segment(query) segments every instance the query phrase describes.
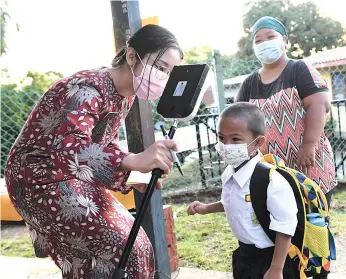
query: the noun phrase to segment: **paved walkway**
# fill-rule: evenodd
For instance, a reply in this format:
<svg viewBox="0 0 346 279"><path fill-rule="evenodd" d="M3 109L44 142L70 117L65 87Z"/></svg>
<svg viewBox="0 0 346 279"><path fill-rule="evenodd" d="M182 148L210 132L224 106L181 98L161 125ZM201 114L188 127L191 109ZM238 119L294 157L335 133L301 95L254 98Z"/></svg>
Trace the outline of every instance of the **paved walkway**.
<svg viewBox="0 0 346 279"><path fill-rule="evenodd" d="M28 258L10 257L0 256L0 262L1 278L12 279L28 279L26 278L35 279L62 279L61 274L59 268L49 259Z"/></svg>
<svg viewBox="0 0 346 279"><path fill-rule="evenodd" d="M12 279L61 279L61 275L60 271L50 259L24 258L10 257L0 256L0 271L1 278ZM184 268L180 268L179 272L175 272L171 277L173 279L190 279L194 278L199 279L231 279L232 277L231 273L220 272L216 271L207 271L196 269ZM346 279L346 272L344 273L332 274L327 278L332 279Z"/></svg>

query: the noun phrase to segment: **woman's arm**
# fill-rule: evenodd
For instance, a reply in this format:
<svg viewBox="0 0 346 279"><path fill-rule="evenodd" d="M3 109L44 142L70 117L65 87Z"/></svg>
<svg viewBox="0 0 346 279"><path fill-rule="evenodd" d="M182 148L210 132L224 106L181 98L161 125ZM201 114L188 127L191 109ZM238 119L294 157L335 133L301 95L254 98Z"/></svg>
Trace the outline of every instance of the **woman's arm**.
<svg viewBox="0 0 346 279"><path fill-rule="evenodd" d="M306 109L306 113L304 121L305 125L303 136L303 142L300 148L298 158L298 165L302 171L309 170L309 168L314 166L315 162L315 147L318 142L320 137L324 130L325 124L326 114L330 109L330 104L328 96L325 92L317 93L309 96L304 99L303 102Z"/></svg>
<svg viewBox="0 0 346 279"><path fill-rule="evenodd" d="M315 147L319 140L321 135L324 131L326 115L330 108L330 103L328 99L328 95L324 92L311 95L307 97L303 100L304 106L306 109L306 113L304 121L305 125L303 136L303 141L299 149L298 158L298 168L303 172L307 173L311 167L314 167L315 163Z"/></svg>
<svg viewBox="0 0 346 279"><path fill-rule="evenodd" d="M331 106L330 101L326 92L322 92L311 95L307 97L303 100L304 106L306 110L305 123L305 127L303 139L303 144L316 144L324 130L326 115L329 111Z"/></svg>
<svg viewBox="0 0 346 279"><path fill-rule="evenodd" d="M308 171L310 167L313 167L315 162L315 146L318 142L320 137L324 130L326 115L330 109L330 94L327 87L327 84L317 70L311 66L306 65L303 61L300 61L298 65L299 67L297 73L297 87L299 95L302 100L306 113L304 121L305 125L303 136L303 141L298 154L298 167L303 171Z"/></svg>
<svg viewBox="0 0 346 279"><path fill-rule="evenodd" d="M137 156L133 156L136 155L129 152L126 152L122 151L122 152L126 154L126 155L123 160L119 166L118 170L121 171L131 171L135 170L135 161ZM121 151L120 146L119 147L119 142L118 133L114 138L107 146L109 148L116 150Z"/></svg>
<svg viewBox="0 0 346 279"><path fill-rule="evenodd" d="M131 190L126 186L126 182L129 175L128 171L119 169L124 159L128 154L117 148L106 147L93 142L91 136L94 128L99 119L98 113L103 106L104 101L100 93L94 87L83 87L72 96L67 96L66 105L60 109L65 113L63 119L52 146L51 153L51 157L57 169L65 175L71 176L88 183L100 185L113 190L121 191L125 193ZM83 96L88 96L88 99L83 100ZM82 94L80 98L78 94Z"/></svg>

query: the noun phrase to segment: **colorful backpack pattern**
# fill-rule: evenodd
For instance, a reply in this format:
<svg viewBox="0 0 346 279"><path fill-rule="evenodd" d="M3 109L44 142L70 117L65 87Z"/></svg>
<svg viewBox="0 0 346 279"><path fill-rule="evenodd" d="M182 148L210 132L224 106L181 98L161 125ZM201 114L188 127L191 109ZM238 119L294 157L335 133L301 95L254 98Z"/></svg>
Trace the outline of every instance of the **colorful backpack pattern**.
<svg viewBox="0 0 346 279"><path fill-rule="evenodd" d="M297 228L295 234L292 238L290 249L288 254L300 271L300 278L303 279L318 274L329 273L331 260L336 260L336 253L333 235L331 234L329 226L329 211L326 198L324 194L317 184L300 172L286 167L283 161L277 156L270 154L263 156L261 161L256 166L250 182L250 192L252 205L259 222L270 239L275 243L276 232L269 229L270 221L270 214L267 209L266 203L267 197L267 189L272 171L277 171L288 181L292 188L296 199L298 210L297 216L298 222ZM271 164L272 166L262 163L264 162Z"/></svg>

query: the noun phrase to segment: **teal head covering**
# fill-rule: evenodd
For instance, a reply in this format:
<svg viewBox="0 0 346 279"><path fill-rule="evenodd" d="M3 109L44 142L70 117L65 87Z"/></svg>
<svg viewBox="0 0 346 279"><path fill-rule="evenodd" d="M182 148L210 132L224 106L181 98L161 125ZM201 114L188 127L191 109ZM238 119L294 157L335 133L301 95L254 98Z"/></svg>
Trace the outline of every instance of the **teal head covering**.
<svg viewBox="0 0 346 279"><path fill-rule="evenodd" d="M283 36L288 36L287 31L284 25L278 20L272 17L268 16L265 16L261 18L254 24L252 34L252 41L254 38L256 33L261 29L266 28L274 30L281 34Z"/></svg>

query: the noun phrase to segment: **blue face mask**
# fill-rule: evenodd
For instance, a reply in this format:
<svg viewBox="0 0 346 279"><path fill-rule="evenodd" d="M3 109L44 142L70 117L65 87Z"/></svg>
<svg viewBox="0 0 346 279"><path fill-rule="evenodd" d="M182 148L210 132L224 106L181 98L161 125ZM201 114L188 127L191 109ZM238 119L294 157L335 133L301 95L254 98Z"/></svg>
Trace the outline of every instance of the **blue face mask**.
<svg viewBox="0 0 346 279"><path fill-rule="evenodd" d="M280 58L283 53L282 44L282 40L283 39L280 38L276 39L265 41L256 45L256 44L253 45L254 51L257 58L264 64L271 64L275 62Z"/></svg>

